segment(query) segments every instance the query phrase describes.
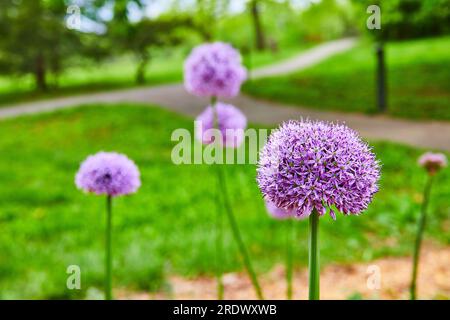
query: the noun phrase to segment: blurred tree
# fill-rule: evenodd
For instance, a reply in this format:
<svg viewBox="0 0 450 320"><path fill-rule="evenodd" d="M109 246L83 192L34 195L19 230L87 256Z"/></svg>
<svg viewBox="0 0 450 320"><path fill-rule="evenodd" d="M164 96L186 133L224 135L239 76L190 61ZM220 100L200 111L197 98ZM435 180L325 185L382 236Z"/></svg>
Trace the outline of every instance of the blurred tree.
<svg viewBox="0 0 450 320"><path fill-rule="evenodd" d="M216 0L196 0L197 10L198 14L196 14L195 24L197 29L205 41L210 41L213 39L215 19L214 15L216 11L215 7L217 3Z"/></svg>
<svg viewBox="0 0 450 320"><path fill-rule="evenodd" d="M217 35L217 25L228 13L230 4L230 0L195 0L191 1L181 0L172 0L172 4L170 12L171 15L176 16L180 15L183 16L189 15L192 20L192 26L196 32L200 35L203 40L208 42L213 40Z"/></svg>
<svg viewBox="0 0 450 320"><path fill-rule="evenodd" d="M193 19L184 14L169 14L161 16L156 19L143 18L136 22L130 21L130 12L133 5L135 9L143 11L146 5L152 4L144 0L106 0L106 2L113 5L114 18L107 23L108 29L108 37L111 43L111 50L120 53L124 53L131 52L137 59L136 75L135 78L137 83L141 84L145 82L145 70L151 58L151 50L155 48L167 46L173 46L181 43L183 39L177 31L181 28L188 27L193 29Z"/></svg>
<svg viewBox="0 0 450 320"><path fill-rule="evenodd" d="M366 15L364 21L360 23L362 29L366 30L376 41L376 59L377 63L376 74L376 103L380 112L386 111L388 107L388 102L387 81L388 75L385 54L385 42L389 40L400 40L412 38L441 35L449 32L450 28L450 0L392 0L388 1L374 0L353 0L354 3L363 13L369 5L379 5L381 14L381 29L370 29L366 27L366 19L369 17Z"/></svg>
<svg viewBox="0 0 450 320"><path fill-rule="evenodd" d="M227 12L230 1L228 0L196 0L195 5L196 5L195 12L193 15L194 28L195 27L205 41L211 41L215 38L216 34L217 22L221 20Z"/></svg>
<svg viewBox="0 0 450 320"><path fill-rule="evenodd" d="M0 0L0 23L4 31L0 41L0 46L3 72L25 74L30 73L34 75L36 85L39 90L47 90L46 75L49 69L60 70L62 67L61 58L71 54L79 44L79 40L75 32L67 29L64 25L64 19L66 7L63 1L40 1L26 0L20 1Z"/></svg>
<svg viewBox="0 0 450 320"><path fill-rule="evenodd" d="M321 24L326 20L333 19L332 23L338 20L342 21L341 12L345 10L333 0L322 0L317 3L306 0L302 3L310 6L303 12L295 12L295 4L299 1L291 0L248 0L248 9L250 13L253 27L255 48L260 51L269 48L273 49L277 44L277 39L273 39L273 34L277 32L280 24L284 24L281 33L289 33L298 34L298 29L304 29L303 34L310 32L313 28L316 35L320 32L330 34L330 32L323 32ZM270 30L271 36L266 34L266 29ZM302 22L305 15L306 23ZM336 29L336 23L332 26ZM264 16L264 23L261 18ZM264 15L263 11L268 13Z"/></svg>
<svg viewBox="0 0 450 320"><path fill-rule="evenodd" d="M299 26L299 9L290 3L296 2L293 0L258 0L259 8L260 23L266 49L271 48L275 52L280 48L284 48L292 46L297 46L301 40L301 28ZM243 11L230 11L218 22L217 33L218 37L224 41L232 43L246 53L257 49L257 38L253 18L251 11L250 1L247 1Z"/></svg>
<svg viewBox="0 0 450 320"><path fill-rule="evenodd" d="M67 6L66 2L62 0L24 0L20 1L10 0L0 0L0 26L2 33L0 40L0 72L10 74L33 74L37 90L46 91L48 87L48 73L53 73L56 77L68 63L72 57L82 52L86 53L84 45L89 43L94 44L92 41L88 42L84 41L82 33L66 27L65 22ZM100 51L96 49L95 54L100 55Z"/></svg>
<svg viewBox="0 0 450 320"><path fill-rule="evenodd" d="M178 32L179 28L192 26L192 21L188 18L176 17L161 17L153 20L149 19L145 19L133 24L129 24L127 37L123 40L122 45L124 50L129 50L134 53L138 60L138 63L136 71L136 82L140 84L145 83L145 71L151 57L151 49L154 48L168 46L174 46L179 44L184 40Z"/></svg>
<svg viewBox="0 0 450 320"><path fill-rule="evenodd" d="M356 29L353 25L355 20L353 6L349 3L345 1L331 0L323 0L316 3L311 3L304 11L300 13L298 20L299 27L305 39L313 41L320 41L333 39L341 37L345 35L356 33ZM365 10L361 12L365 14Z"/></svg>
<svg viewBox="0 0 450 320"><path fill-rule="evenodd" d="M353 0L356 5L366 7L373 4L378 5L381 9L381 30L367 30L379 40L398 40L439 35L449 33L450 29L450 0L392 0L388 1L374 0ZM363 27L366 30L364 22Z"/></svg>
<svg viewBox="0 0 450 320"><path fill-rule="evenodd" d="M254 28L255 40L255 46L257 50L264 50L266 47L266 38L262 24L261 20L261 16L260 12L261 8L261 1L259 0L250 0L249 5L249 9L252 19Z"/></svg>

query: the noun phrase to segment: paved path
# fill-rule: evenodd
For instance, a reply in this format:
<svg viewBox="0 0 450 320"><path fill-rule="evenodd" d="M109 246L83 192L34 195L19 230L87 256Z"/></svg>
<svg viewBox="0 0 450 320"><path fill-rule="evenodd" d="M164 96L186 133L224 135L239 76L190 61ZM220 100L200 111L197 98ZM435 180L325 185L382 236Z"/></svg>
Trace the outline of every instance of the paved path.
<svg viewBox="0 0 450 320"><path fill-rule="evenodd" d="M383 116L373 116L358 114L319 111L312 109L292 106L259 100L243 95L229 101L243 110L251 123L273 125L289 119L306 118L333 121L344 121L363 136L370 139L380 139L394 141L425 148L440 149L450 151L450 123L435 121L418 121L394 119ZM129 102L160 105L177 112L193 117L199 114L208 103L207 99L199 98L187 94L181 84L174 84L147 88L139 88L92 94L27 103L4 108L0 108L0 118L10 118L25 114L37 113L72 107L78 105L94 103L108 103ZM346 39L325 44L307 51L291 60L278 64L280 73L288 72L286 65L300 70L347 48L351 46L352 40ZM276 71L272 66L255 71L256 76L275 75Z"/></svg>
<svg viewBox="0 0 450 320"><path fill-rule="evenodd" d="M296 56L290 59L254 70L251 74L252 79L282 75L290 73L294 70L300 70L322 61L330 56L347 50L354 46L357 41L353 38L347 38L345 39L329 42L319 45Z"/></svg>

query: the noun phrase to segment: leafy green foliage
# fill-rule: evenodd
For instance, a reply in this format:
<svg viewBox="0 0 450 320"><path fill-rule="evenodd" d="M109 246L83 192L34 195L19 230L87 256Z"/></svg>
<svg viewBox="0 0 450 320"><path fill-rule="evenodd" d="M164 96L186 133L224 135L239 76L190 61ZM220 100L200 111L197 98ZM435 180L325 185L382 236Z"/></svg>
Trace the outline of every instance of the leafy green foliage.
<svg viewBox="0 0 450 320"><path fill-rule="evenodd" d="M449 21L450 17L450 0L391 0L387 1L375 0L354 0L355 5L361 8L361 10L370 5L379 5L381 10L381 30L365 30L379 39L388 40L398 40L441 35L448 34L450 27ZM362 20L360 26L365 26Z"/></svg>
<svg viewBox="0 0 450 320"><path fill-rule="evenodd" d="M303 12L300 13L298 19L298 29L303 39L311 41L321 41L339 38L348 35L355 35L357 30L355 24L357 13L354 8L347 1L323 0L316 3L311 3L309 7Z"/></svg>
<svg viewBox="0 0 450 320"><path fill-rule="evenodd" d="M136 23L129 23L125 26L126 30L125 37L117 37L114 26L111 31L114 42L120 44L123 48L125 52L129 51L133 52L138 59L138 65L136 75L136 79L137 83L145 83L145 69L150 59L150 50L156 48L175 46L181 44L182 39L177 31L183 27L188 27L192 25L192 21L187 17L181 17L175 18L144 19Z"/></svg>
<svg viewBox="0 0 450 320"><path fill-rule="evenodd" d="M21 1L1 0L0 5L0 25L2 32L0 39L0 73L7 74L30 74L34 76L36 86L40 91L48 90L48 74L52 73L56 78L72 61L72 57L81 55L99 58L105 55L105 51L95 34L83 34L77 31L68 29L65 24L65 18L67 7L66 2L61 0L53 0L39 1L27 0ZM95 45L91 38L96 38Z"/></svg>

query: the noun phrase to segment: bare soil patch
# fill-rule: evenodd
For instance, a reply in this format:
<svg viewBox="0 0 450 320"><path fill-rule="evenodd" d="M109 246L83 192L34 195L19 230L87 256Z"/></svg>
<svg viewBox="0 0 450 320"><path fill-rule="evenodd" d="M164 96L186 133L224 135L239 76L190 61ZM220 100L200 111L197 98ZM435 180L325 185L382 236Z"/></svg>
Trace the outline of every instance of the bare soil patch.
<svg viewBox="0 0 450 320"><path fill-rule="evenodd" d="M389 257L376 260L369 263L361 263L344 265L340 264L329 265L322 269L321 276L321 299L347 299L358 296L364 299L409 299L409 286L411 274L411 257ZM418 298L423 299L444 299L450 297L450 247L437 248L428 245L423 248L419 270L418 289ZM117 297L123 299L216 299L216 278L202 277L194 279L188 279L174 275L169 280L171 287L171 293L160 293L152 294L123 291L117 292ZM225 299L256 299L250 280L244 272L232 273L224 275L225 291ZM260 276L261 283L266 299L286 299L286 288L284 266L278 265L271 272ZM295 271L294 284L294 299L307 299L307 269L301 269ZM370 289L367 283L376 268L380 271L381 279L379 289Z"/></svg>

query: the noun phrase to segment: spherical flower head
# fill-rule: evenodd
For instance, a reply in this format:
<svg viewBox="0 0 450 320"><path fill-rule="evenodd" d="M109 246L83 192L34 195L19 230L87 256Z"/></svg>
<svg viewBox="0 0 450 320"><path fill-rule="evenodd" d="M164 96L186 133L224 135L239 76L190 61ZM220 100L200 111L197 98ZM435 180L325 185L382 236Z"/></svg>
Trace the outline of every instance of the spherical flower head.
<svg viewBox="0 0 450 320"><path fill-rule="evenodd" d="M214 133L210 130L215 128L219 130L222 139L221 144L227 147L239 147L244 139L244 131L247 125L247 121L246 117L239 109L232 105L219 102L216 102L214 109L212 106L208 106L196 119L195 134L198 140L205 144L209 144L214 142Z"/></svg>
<svg viewBox="0 0 450 320"><path fill-rule="evenodd" d="M76 175L75 180L76 185L79 189L99 195L119 196L136 192L141 184L140 177L140 173L135 163L123 154L112 152L99 152L99 153L89 156L81 165Z"/></svg>
<svg viewBox="0 0 450 320"><path fill-rule="evenodd" d="M378 182L380 175L380 165L370 147L360 139L356 132L341 124L307 121L290 121L283 124L271 134L267 143L261 151L257 172L257 183L266 200L273 202L276 207L295 212L296 217L308 217L315 208L320 215L324 215L329 207L331 217L335 219L335 209L345 214L358 214L365 210L378 190Z"/></svg>
<svg viewBox="0 0 450 320"><path fill-rule="evenodd" d="M241 85L247 76L246 70L241 63L241 57L238 51L228 44L220 42L202 44L194 48L184 63L184 82L186 90L190 93L198 96L221 97L234 97L239 93Z"/></svg>
<svg viewBox="0 0 450 320"><path fill-rule="evenodd" d="M427 152L420 157L418 161L419 165L423 167L427 170L430 175L434 175L436 173L441 169L447 166L447 159L445 155L441 153L437 153Z"/></svg>

